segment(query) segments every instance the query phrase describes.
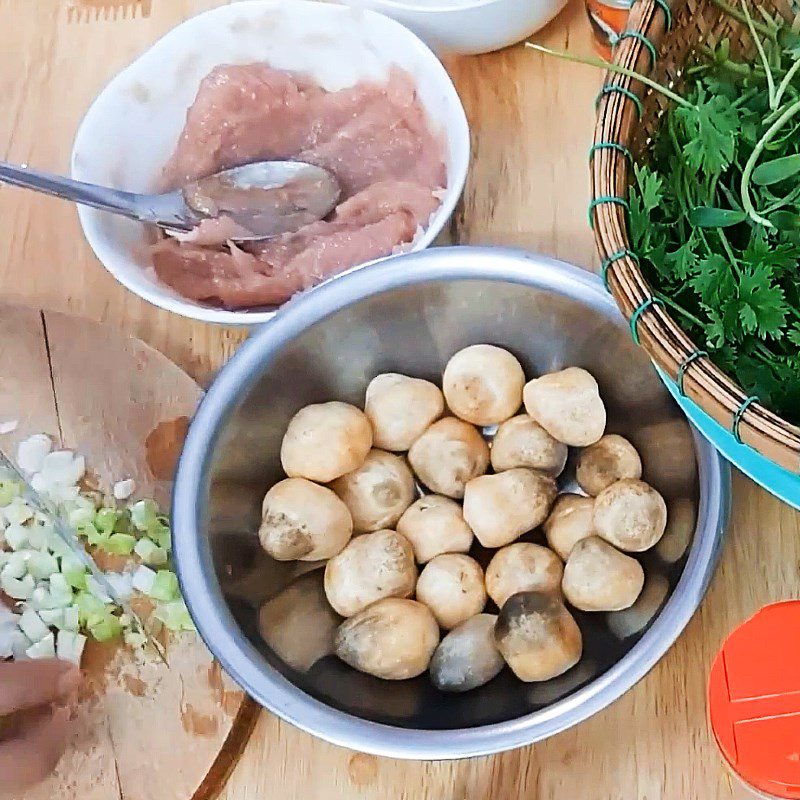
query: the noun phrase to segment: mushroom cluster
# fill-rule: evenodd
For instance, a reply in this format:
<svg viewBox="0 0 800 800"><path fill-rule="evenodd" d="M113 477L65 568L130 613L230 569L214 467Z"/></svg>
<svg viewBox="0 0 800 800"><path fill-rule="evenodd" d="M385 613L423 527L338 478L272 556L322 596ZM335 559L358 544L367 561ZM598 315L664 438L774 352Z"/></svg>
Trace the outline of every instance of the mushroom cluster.
<svg viewBox="0 0 800 800"><path fill-rule="evenodd" d="M313 606L326 605L326 631L308 632L319 656L332 652L353 668L386 680L410 679L428 671L433 684L442 691L464 692L489 682L507 665L522 681L546 681L563 674L581 660L583 637L572 611L613 613L632 608L642 593L646 575L635 555L656 545L667 527L666 504L658 492L642 480L642 460L634 447L622 436L606 433L606 412L596 380L585 370L574 366L527 381L521 364L511 352L491 344L476 344L455 353L445 367L441 388L428 380L392 373L377 375L368 385L363 409L338 401L305 406L291 419L282 442L281 461L287 477L270 488L264 499L259 539L264 550L278 561L326 562L318 580L297 578L313 588ZM268 620L296 618L291 609L299 588L292 584L276 599L271 598L262 611L262 632L279 654L282 650L279 634L269 630ZM581 493L559 494L557 479L566 466L570 446L578 449L575 477ZM474 556L479 546L494 550L485 570Z"/></svg>

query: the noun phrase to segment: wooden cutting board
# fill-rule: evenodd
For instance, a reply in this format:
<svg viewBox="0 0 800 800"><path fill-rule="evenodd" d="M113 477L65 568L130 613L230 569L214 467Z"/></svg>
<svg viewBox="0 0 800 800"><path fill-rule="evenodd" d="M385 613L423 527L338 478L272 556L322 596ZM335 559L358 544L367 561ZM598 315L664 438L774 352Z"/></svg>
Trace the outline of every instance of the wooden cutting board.
<svg viewBox="0 0 800 800"><path fill-rule="evenodd" d="M163 355L141 342L103 326L67 315L0 305L0 421L19 420L17 430L0 437L0 446L13 457L18 442L34 433L45 432L62 446L84 453L92 477L107 491L116 480L131 477L136 481L136 496L155 497L164 508L168 505L172 474L189 419L202 393L196 383ZM14 800L209 800L216 796L245 745L257 717L257 707L232 684L195 633L174 634L167 643L168 667L152 655L134 654L118 645L88 644L83 663L86 679L78 708L72 717L70 746L51 779Z"/></svg>

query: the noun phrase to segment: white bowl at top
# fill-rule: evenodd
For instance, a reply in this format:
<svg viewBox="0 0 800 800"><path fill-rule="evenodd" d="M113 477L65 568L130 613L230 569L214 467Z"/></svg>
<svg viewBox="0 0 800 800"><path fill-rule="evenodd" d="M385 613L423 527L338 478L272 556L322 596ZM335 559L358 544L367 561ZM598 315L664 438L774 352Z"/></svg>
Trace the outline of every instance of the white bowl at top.
<svg viewBox="0 0 800 800"><path fill-rule="evenodd" d="M353 6L373 9L386 14L410 28L437 52L467 55L494 51L521 41L546 25L563 9L568 0L342 0Z"/></svg>
<svg viewBox="0 0 800 800"><path fill-rule="evenodd" d="M463 189L469 160L469 132L464 110L449 76L431 50L400 23L373 11L305 0L251 0L207 11L177 26L113 79L97 97L81 123L74 144L71 165L73 178L136 192L150 191L173 151L201 81L216 65L266 62L275 68L307 73L327 90L339 90L365 79L384 80L393 64L402 68L414 78L420 100L435 130L442 130L446 143L447 191L424 233L417 237L410 248L416 251L428 246L447 222ZM185 299L157 279L146 251L146 225L86 207L79 207L79 216L87 240L102 264L128 289L157 306L193 319L231 325L250 325L270 320L275 310L225 310Z"/></svg>

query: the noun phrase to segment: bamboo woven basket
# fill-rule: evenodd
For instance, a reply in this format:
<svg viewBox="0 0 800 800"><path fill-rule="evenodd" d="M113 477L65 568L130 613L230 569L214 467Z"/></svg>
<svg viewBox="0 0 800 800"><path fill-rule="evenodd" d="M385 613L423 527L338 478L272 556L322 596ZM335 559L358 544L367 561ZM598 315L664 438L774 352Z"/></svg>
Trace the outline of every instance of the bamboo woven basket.
<svg viewBox="0 0 800 800"><path fill-rule="evenodd" d="M591 167L592 201L590 213L605 280L623 314L629 319L634 339L644 347L656 365L677 383L679 390L728 431L771 461L794 473L800 472L800 429L768 410L721 371L687 335L653 295L632 252L624 203L616 198L627 198L630 166L627 153L642 154L670 101L630 78L608 72L599 100ZM713 44L724 35L730 38L732 51L750 46L748 30L707 0L637 0L631 10L627 30L614 47L614 63L651 75L665 87L680 86L682 70L701 43ZM788 10L788 4L770 0L763 4L771 10ZM659 56L652 65L651 49ZM639 99L644 110L639 119Z"/></svg>

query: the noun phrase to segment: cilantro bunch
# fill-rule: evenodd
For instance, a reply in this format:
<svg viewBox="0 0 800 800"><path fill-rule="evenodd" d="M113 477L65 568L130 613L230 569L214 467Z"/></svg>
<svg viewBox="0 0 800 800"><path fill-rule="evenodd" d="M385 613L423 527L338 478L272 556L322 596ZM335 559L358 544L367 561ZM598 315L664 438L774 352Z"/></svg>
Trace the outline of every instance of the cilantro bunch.
<svg viewBox="0 0 800 800"><path fill-rule="evenodd" d="M639 80L673 100L659 125L644 163L636 164L629 198L631 242L653 291L672 311L685 330L722 370L736 379L744 389L786 419L800 425L800 16L788 21L748 7L743 0L737 9L721 0L711 0L749 28L753 43L751 60L733 59L728 39L702 51L698 62L685 71L679 93L617 65L601 65ZM562 56L586 63L596 63L591 59Z"/></svg>

